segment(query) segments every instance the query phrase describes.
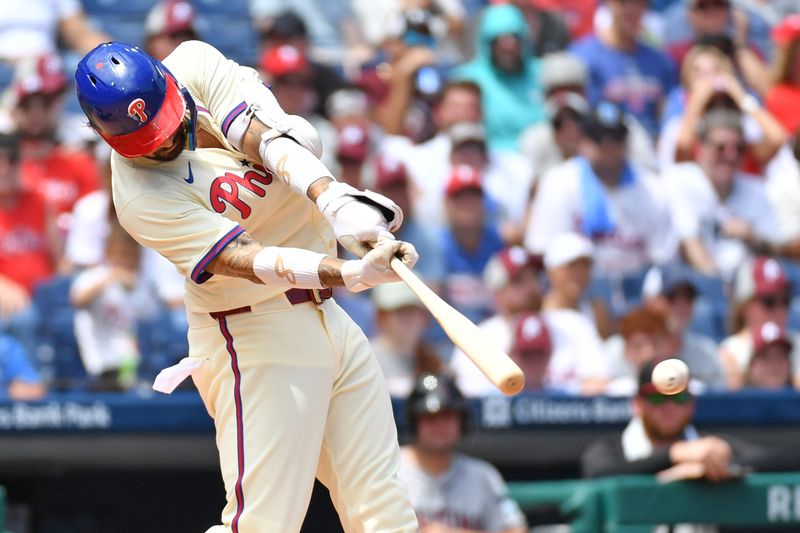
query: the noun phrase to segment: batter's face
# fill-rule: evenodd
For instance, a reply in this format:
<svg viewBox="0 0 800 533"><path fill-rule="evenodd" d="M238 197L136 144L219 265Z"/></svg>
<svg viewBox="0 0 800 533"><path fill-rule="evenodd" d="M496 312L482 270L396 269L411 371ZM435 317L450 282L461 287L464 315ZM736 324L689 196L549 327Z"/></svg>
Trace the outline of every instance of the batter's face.
<svg viewBox="0 0 800 533"><path fill-rule="evenodd" d="M450 452L454 450L460 439L462 430L461 423L461 415L455 411L444 411L434 414L421 415L417 420L417 428L416 445L422 450L434 453Z"/></svg>
<svg viewBox="0 0 800 533"><path fill-rule="evenodd" d="M188 119L184 119L174 133L157 149L143 156L149 159L166 162L175 160L185 148L187 137Z"/></svg>

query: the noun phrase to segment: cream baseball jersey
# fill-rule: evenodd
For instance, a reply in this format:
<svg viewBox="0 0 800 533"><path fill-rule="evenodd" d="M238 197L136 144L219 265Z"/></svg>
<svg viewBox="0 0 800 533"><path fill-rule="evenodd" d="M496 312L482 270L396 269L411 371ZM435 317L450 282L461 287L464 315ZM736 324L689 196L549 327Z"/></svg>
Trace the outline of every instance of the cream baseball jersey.
<svg viewBox="0 0 800 533"><path fill-rule="evenodd" d="M112 185L114 202L121 225L142 245L154 249L173 263L186 278L186 303L192 311L218 311L248 306L282 294L283 289L257 285L245 279L211 275L205 268L222 249L244 231L265 246L297 247L336 256L336 243L332 228L309 199L291 190L287 184L234 148L228 140L232 126L247 108L239 89L244 84L261 84L255 71L227 59L208 44L192 41L181 45L163 63L191 94L198 108L198 127L214 135L225 147L184 150L178 158L167 163L143 158L127 159L114 152L112 158ZM270 94L275 114L284 114Z"/></svg>

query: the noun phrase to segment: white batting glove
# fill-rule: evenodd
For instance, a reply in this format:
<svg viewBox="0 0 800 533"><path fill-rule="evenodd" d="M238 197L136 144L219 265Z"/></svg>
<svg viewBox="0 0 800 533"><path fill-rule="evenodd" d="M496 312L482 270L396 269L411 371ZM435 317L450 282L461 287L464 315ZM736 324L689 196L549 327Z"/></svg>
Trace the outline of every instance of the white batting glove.
<svg viewBox="0 0 800 533"><path fill-rule="evenodd" d="M360 191L351 186L341 182L332 182L324 192L317 197L316 203L320 211L332 226L337 239L350 252L358 254L359 250L353 249L355 243L375 243L380 239L394 239L392 233L402 225L403 215L402 210L389 198L371 191Z"/></svg>
<svg viewBox="0 0 800 533"><path fill-rule="evenodd" d="M360 292L384 283L400 281L400 279L390 267L390 263L393 257L397 256L410 268L415 265L419 257L413 245L406 242L394 240L380 240L376 246L360 259L345 261L341 267L341 274L346 288L352 292Z"/></svg>

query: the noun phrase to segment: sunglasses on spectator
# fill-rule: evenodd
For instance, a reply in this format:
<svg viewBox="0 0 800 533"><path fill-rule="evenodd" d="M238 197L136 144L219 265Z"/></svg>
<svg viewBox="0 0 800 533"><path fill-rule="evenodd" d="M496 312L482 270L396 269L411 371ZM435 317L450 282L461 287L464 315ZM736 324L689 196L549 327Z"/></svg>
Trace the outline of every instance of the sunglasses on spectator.
<svg viewBox="0 0 800 533"><path fill-rule="evenodd" d="M717 157L719 157L731 152L735 152L737 156L742 156L747 148L747 144L743 142L735 143L713 143L709 142L708 145L714 150Z"/></svg>
<svg viewBox="0 0 800 533"><path fill-rule="evenodd" d="M758 299L759 303L767 309L774 309L780 307L788 307L790 304L790 298L786 296L780 297L770 296L766 296Z"/></svg>
<svg viewBox="0 0 800 533"><path fill-rule="evenodd" d="M694 10L703 11L717 9L727 9L731 6L729 0L699 0L694 3L693 8Z"/></svg>
<svg viewBox="0 0 800 533"><path fill-rule="evenodd" d="M672 402L678 405L686 405L691 399L691 394L685 391L672 395L667 395L656 392L645 394L644 398L650 405L657 406L663 405L667 402Z"/></svg>

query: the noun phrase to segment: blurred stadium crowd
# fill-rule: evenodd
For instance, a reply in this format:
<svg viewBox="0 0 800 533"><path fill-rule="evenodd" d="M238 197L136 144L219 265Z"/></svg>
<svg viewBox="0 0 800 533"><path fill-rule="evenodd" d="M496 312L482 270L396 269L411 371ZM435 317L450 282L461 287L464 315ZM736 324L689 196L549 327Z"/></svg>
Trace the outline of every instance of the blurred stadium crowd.
<svg viewBox="0 0 800 533"><path fill-rule="evenodd" d="M418 272L446 299L492 335L525 368L528 390L583 395L636 393L640 367L648 361L680 356L692 369L692 391L800 387L800 82L800 0L731 0L325 0L6 0L0 6L0 233L0 382L12 399L36 399L53 390L124 390L148 385L156 373L187 353L182 277L162 258L137 246L117 224L109 197L109 150L86 125L73 93L71 74L78 59L100 41L114 39L139 45L161 59L186 39L204 39L235 60L257 68L285 110L311 120L324 139L324 160L340 180L390 196L407 214L398 238L414 242L421 254ZM497 393L463 355L455 350L408 289L398 284L376 288L369 297L339 293L337 298L371 338L393 395L406 396L420 372L450 372L468 397Z"/></svg>

